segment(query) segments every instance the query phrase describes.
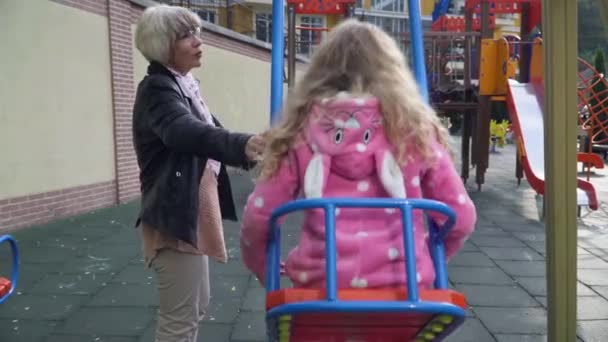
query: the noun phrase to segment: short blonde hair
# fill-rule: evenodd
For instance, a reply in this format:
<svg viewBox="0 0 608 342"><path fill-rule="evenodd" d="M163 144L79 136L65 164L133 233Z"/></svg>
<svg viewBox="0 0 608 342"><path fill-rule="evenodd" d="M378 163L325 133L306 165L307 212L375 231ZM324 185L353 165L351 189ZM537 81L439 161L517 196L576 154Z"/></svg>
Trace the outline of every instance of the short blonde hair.
<svg viewBox="0 0 608 342"><path fill-rule="evenodd" d="M148 7L143 13L137 25L135 33L135 46L148 61L154 61L163 64L169 64L171 57L171 52L176 42L184 33L202 26L200 17L193 12L183 7L164 5L158 5L156 6Z"/></svg>

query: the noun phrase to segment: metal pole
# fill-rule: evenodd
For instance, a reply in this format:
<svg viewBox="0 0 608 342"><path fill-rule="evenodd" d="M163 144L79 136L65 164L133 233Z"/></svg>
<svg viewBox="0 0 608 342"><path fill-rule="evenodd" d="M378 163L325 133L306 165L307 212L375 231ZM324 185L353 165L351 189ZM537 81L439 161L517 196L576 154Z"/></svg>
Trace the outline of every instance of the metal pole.
<svg viewBox="0 0 608 342"><path fill-rule="evenodd" d="M465 110L463 114L462 129L461 158L461 176L464 182L466 183L469 177L471 142L473 119L473 110ZM471 63L472 37L468 35L464 37L465 39L464 86L465 89L464 102L467 103L471 101L469 94L471 87ZM471 11L466 11L465 16L465 31L468 33L472 31L472 15Z"/></svg>
<svg viewBox="0 0 608 342"><path fill-rule="evenodd" d="M284 24L284 2L281 0L273 0L272 7L272 45L271 68L271 93L270 116L270 120L271 124L275 123L278 118L282 103L283 91L283 84L284 60L283 56L284 52L284 32L283 28Z"/></svg>
<svg viewBox="0 0 608 342"><path fill-rule="evenodd" d="M577 109L577 2L570 0L542 0L543 15L542 19L544 46L545 126L545 206L547 241L548 334L548 341L557 342L565 342L576 341L577 295L577 200L576 145L577 127L570 118Z"/></svg>
<svg viewBox="0 0 608 342"><path fill-rule="evenodd" d="M295 34L295 23L296 19L295 10L295 4L289 4L288 7L288 86L289 88L293 87L295 81L296 63L296 57Z"/></svg>
<svg viewBox="0 0 608 342"><path fill-rule="evenodd" d="M477 139L475 143L476 167L476 181L479 192L485 181L485 173L489 165L490 114L491 108L491 100L490 96L484 95L478 95L477 125L476 129ZM487 38L491 38L493 34L489 26L490 16L488 0L481 0L481 38L477 47L478 49L479 63L478 68L481 64L481 53L482 39Z"/></svg>
<svg viewBox="0 0 608 342"><path fill-rule="evenodd" d="M424 55L423 37L422 30L422 26L419 0L408 0L408 6L410 29L412 40L412 51L414 71L415 77L424 100L428 102L428 89Z"/></svg>

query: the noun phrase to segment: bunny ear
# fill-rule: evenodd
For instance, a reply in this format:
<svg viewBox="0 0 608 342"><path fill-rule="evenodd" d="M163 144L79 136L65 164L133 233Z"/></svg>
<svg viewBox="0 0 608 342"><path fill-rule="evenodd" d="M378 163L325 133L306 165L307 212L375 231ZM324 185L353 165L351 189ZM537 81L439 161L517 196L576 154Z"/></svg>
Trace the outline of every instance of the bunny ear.
<svg viewBox="0 0 608 342"><path fill-rule="evenodd" d="M321 198L326 185L330 167L330 160L329 156L318 153L316 153L310 161L306 169L304 177L304 193L306 198Z"/></svg>
<svg viewBox="0 0 608 342"><path fill-rule="evenodd" d="M381 182L389 195L395 198L406 198L407 196L402 172L392 153L387 150L380 150L375 153L376 168Z"/></svg>

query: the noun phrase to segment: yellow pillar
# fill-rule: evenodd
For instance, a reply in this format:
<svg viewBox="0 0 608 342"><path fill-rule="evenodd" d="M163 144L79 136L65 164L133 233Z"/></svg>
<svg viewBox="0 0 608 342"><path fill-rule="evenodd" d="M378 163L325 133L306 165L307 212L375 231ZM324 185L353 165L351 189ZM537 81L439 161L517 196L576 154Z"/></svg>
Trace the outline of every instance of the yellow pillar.
<svg viewBox="0 0 608 342"><path fill-rule="evenodd" d="M545 119L545 171L546 175L545 194L545 204L547 243L548 330L548 342L569 342L576 341L576 280L577 272L576 179L576 133L577 127L571 119L576 114L577 106L576 84L577 80L577 2L570 0L543 0L542 34L544 39Z"/></svg>

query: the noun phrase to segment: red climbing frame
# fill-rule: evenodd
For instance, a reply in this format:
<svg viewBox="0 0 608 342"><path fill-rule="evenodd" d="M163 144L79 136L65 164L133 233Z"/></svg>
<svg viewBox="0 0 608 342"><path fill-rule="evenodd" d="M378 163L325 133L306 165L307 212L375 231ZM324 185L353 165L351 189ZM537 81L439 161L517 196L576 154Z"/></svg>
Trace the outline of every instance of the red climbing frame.
<svg viewBox="0 0 608 342"><path fill-rule="evenodd" d="M541 0L489 0L489 11L490 29L495 29L495 14L509 14L520 13L522 9L521 3L529 3L530 5L526 30L531 31L534 26L538 25L541 21ZM438 18L432 25L432 31L440 31L465 32L465 21L463 16L449 16L445 15ZM473 11L474 16L472 24L472 31L479 31L481 28L481 22L480 18L481 12L481 0L467 0L465 3L465 11Z"/></svg>
<svg viewBox="0 0 608 342"><path fill-rule="evenodd" d="M528 15L528 22L526 30L530 32L532 28L541 22L542 14L542 0L489 0L489 10L490 16L497 14L510 14L521 13L522 9L521 4L526 3L530 4ZM481 4L482 0L467 0L465 3L465 10L469 11L473 10L474 13L479 14L481 13Z"/></svg>
<svg viewBox="0 0 608 342"><path fill-rule="evenodd" d="M462 16L442 15L432 24L432 30L435 31L464 32L465 32L465 18ZM481 29L481 21L479 17L474 17L472 23L472 30L477 31ZM495 20L494 16L490 16L490 28L493 29L495 28Z"/></svg>
<svg viewBox="0 0 608 342"><path fill-rule="evenodd" d="M489 0L490 8L490 13L505 14L521 13L521 3L541 3L541 0ZM465 10L474 10L474 13L481 13L481 0L467 0L465 3Z"/></svg>
<svg viewBox="0 0 608 342"><path fill-rule="evenodd" d="M288 0L286 3L295 5L295 12L298 14L315 14L319 15L324 14L324 15L339 14L344 14L347 9L349 5L355 4L355 0Z"/></svg>
<svg viewBox="0 0 608 342"><path fill-rule="evenodd" d="M578 90L578 123L587 133L591 141L586 152L592 153L594 147L599 147L608 148L608 83L604 77L599 74L597 70L583 59L578 58L578 82L577 86ZM601 82L602 86L598 87Z"/></svg>

